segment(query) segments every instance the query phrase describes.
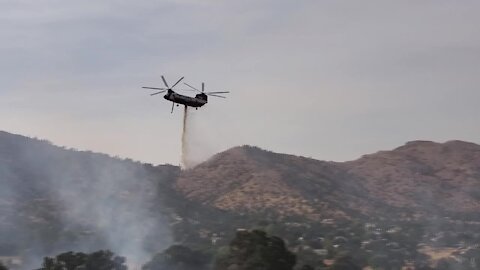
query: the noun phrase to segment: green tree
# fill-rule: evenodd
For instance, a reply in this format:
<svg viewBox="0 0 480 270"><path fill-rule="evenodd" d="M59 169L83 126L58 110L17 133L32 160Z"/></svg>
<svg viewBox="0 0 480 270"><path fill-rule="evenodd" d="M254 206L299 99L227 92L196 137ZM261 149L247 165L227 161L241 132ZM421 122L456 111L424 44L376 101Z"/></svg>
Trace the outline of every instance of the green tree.
<svg viewBox="0 0 480 270"><path fill-rule="evenodd" d="M233 269L242 270L254 270L258 269L265 270L291 270L296 262L296 256L287 249L283 240L280 238L273 236L268 236L265 232L258 230L251 231L242 231L238 232L230 244L227 252L224 252L223 256L218 256L215 262L214 269L219 270Z"/></svg>
<svg viewBox="0 0 480 270"><path fill-rule="evenodd" d="M55 258L45 257L43 263L41 270L78 270L82 269L95 270L125 270L128 268L124 264L126 260L124 257L115 256L113 252L106 250L102 250L90 254L69 252L63 253L56 256Z"/></svg>

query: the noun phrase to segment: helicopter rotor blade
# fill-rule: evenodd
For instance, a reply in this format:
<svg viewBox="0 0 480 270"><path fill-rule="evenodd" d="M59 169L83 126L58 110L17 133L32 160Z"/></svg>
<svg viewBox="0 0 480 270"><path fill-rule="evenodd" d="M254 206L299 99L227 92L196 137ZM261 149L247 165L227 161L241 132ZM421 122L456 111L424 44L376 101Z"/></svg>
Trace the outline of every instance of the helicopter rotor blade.
<svg viewBox="0 0 480 270"><path fill-rule="evenodd" d="M145 89L161 90L168 90L166 88L162 88L150 87L141 87Z"/></svg>
<svg viewBox="0 0 480 270"><path fill-rule="evenodd" d="M165 92L167 90L163 90L152 94L149 94L152 96L160 94Z"/></svg>
<svg viewBox="0 0 480 270"><path fill-rule="evenodd" d="M161 77L164 83L167 88L171 88L168 86L168 84L163 75Z"/></svg>
<svg viewBox="0 0 480 270"><path fill-rule="evenodd" d="M228 91L219 91L215 92L208 92L205 94L218 94L231 93Z"/></svg>
<svg viewBox="0 0 480 270"><path fill-rule="evenodd" d="M178 83L184 79L184 77L181 77L170 89L174 88Z"/></svg>
<svg viewBox="0 0 480 270"><path fill-rule="evenodd" d="M218 97L222 98L226 98L226 97L214 94L207 94L210 96Z"/></svg>
<svg viewBox="0 0 480 270"><path fill-rule="evenodd" d="M186 83L183 83L186 85L196 91L201 92L201 91L194 87Z"/></svg>

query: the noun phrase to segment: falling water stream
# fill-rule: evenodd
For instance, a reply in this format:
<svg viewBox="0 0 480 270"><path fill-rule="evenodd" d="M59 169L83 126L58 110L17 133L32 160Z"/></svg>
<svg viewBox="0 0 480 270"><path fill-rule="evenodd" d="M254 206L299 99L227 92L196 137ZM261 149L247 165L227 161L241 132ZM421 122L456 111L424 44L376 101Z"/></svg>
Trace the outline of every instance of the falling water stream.
<svg viewBox="0 0 480 270"><path fill-rule="evenodd" d="M188 107L184 106L183 126L182 137L182 148L181 163L182 169L188 169L190 164L189 165L188 153L189 155L189 150L187 138L188 132L187 126L188 116Z"/></svg>

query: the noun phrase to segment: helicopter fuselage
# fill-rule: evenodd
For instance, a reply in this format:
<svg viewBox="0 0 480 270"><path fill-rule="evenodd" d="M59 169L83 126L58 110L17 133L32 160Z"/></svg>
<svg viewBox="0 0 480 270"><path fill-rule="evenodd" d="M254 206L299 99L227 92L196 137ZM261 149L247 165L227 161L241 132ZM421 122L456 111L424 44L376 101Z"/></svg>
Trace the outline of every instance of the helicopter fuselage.
<svg viewBox="0 0 480 270"><path fill-rule="evenodd" d="M187 96L183 95L177 93L172 90L168 90L167 94L163 96L166 100L171 101L175 103L197 108L201 107L207 103L208 102L207 97L207 95L203 93L198 94L194 97Z"/></svg>

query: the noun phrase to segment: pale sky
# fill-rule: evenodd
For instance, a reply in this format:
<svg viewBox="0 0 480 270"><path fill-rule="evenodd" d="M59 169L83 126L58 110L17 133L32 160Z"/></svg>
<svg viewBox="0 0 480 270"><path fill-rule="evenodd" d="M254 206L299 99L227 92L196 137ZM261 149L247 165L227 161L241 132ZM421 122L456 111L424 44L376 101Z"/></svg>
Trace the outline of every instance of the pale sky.
<svg viewBox="0 0 480 270"><path fill-rule="evenodd" d="M192 151L202 158L231 147L247 144L274 151L336 161L353 160L364 154L394 148L414 139L441 141L457 139L480 143L480 1L476 0L351 0L313 1L252 0L232 1L202 0L161 1L139 0L0 0L0 130L47 139L58 145L111 154L157 164L179 164L182 112L180 107L170 115L170 104L160 96L152 97L141 86L162 86L160 75L164 74L171 83L183 75L186 82L198 86L204 80L208 91L231 91L227 99L210 98L208 104L192 114Z"/></svg>

